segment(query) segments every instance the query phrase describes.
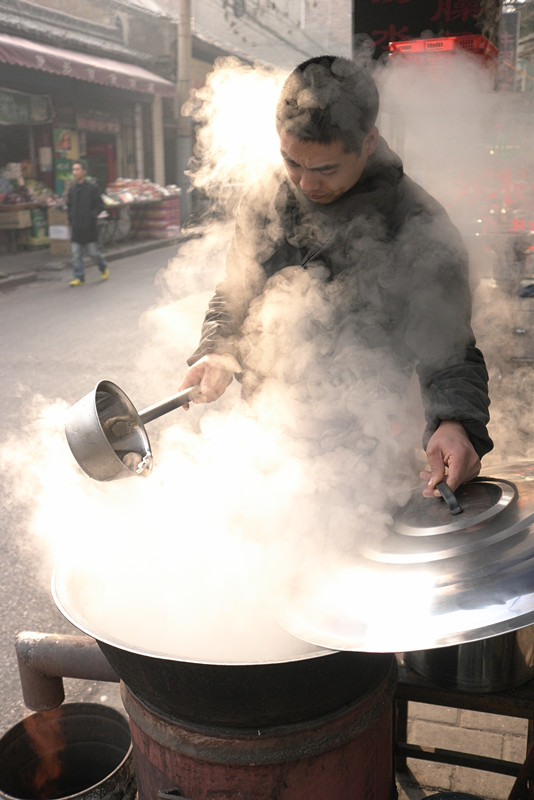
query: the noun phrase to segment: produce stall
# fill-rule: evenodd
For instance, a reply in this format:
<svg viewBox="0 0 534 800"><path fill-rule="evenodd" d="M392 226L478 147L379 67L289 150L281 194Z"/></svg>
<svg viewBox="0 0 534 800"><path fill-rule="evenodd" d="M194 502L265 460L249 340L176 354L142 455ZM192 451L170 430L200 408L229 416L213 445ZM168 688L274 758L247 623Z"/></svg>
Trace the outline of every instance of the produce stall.
<svg viewBox="0 0 534 800"><path fill-rule="evenodd" d="M179 201L180 189L176 186L163 187L148 180L139 180L119 178L107 187L103 199L110 216L108 224L108 230L104 235L104 242L113 240L114 233L118 227L120 232L121 210L127 209L130 226L128 234L131 239L173 239L180 233L180 212Z"/></svg>
<svg viewBox="0 0 534 800"><path fill-rule="evenodd" d="M24 164L7 164L0 174L0 247L3 243L9 252L16 253L18 249L31 249L48 246L52 255L67 256L70 252L70 232L68 220L66 194L58 195L37 181L24 177ZM172 239L180 234L180 189L176 186L161 186L146 179L131 179L119 178L107 186L102 198L106 210L98 217L98 242L101 247L118 243L128 239Z"/></svg>
<svg viewBox="0 0 534 800"><path fill-rule="evenodd" d="M49 247L47 209L63 202L62 198L38 181L25 177L25 165L21 162L6 165L0 174L0 242L6 243L8 252L16 253L19 248L31 249Z"/></svg>
<svg viewBox="0 0 534 800"><path fill-rule="evenodd" d="M0 235L7 243L8 252L16 252L17 248L17 233L28 229L31 225L31 218L29 210L26 208L13 210L6 206L1 209L0 218Z"/></svg>

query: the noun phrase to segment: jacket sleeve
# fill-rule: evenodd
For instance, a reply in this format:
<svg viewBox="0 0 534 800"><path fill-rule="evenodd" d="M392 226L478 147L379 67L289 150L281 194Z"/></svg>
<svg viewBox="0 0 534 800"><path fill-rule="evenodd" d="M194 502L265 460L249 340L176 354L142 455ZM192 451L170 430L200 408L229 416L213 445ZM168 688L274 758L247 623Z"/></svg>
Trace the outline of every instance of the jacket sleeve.
<svg viewBox="0 0 534 800"><path fill-rule="evenodd" d="M405 309L401 333L403 344L415 360L421 388L426 421L423 443L425 449L431 435L444 419L462 422L479 457L490 451L493 445L487 431L489 416L488 376L483 356L477 347L471 325L471 298L468 280L468 261L467 254L459 233L438 203L433 207L420 209L405 222L398 236L400 260L402 264L399 295Z"/></svg>
<svg viewBox="0 0 534 800"><path fill-rule="evenodd" d="M193 354L186 360L190 366L205 354L231 354L239 361L239 343L241 328L252 299L261 293L266 281L266 275L262 267L262 236L266 223L260 211L254 209L254 203L245 195L237 207L234 232L226 259L226 268L223 280L217 285L215 293L209 303L202 328L199 346Z"/></svg>
<svg viewBox="0 0 534 800"><path fill-rule="evenodd" d="M93 182L91 185L91 214L94 219L105 209L104 203L103 203L99 188L97 184Z"/></svg>
<svg viewBox="0 0 534 800"><path fill-rule="evenodd" d="M475 346L468 346L462 360L442 370L429 371L419 364L418 370L427 424L423 439L425 449L432 434L437 428L442 420L453 419L462 423L477 454L481 457L493 448L493 443L488 434L487 427L489 420L489 401L487 388L488 378L482 353Z"/></svg>
<svg viewBox="0 0 534 800"><path fill-rule="evenodd" d="M69 189L67 193L67 215L70 227L72 228L73 223L72 214L73 209L72 204L73 206L72 199L72 194L71 187L69 187Z"/></svg>

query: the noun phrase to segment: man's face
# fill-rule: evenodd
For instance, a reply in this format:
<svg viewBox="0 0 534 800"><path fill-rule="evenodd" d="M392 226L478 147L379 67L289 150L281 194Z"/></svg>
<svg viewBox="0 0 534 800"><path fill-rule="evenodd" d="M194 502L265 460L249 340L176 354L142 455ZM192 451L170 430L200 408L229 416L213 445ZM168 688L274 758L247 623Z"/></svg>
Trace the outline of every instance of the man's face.
<svg viewBox="0 0 534 800"><path fill-rule="evenodd" d="M81 164L74 164L72 168L72 173L76 182L80 182L84 180L85 171Z"/></svg>
<svg viewBox="0 0 534 800"><path fill-rule="evenodd" d="M379 132L373 127L366 135L360 153L346 152L341 141L336 141L327 145L314 142L304 141L283 132L280 135L281 152L289 179L313 202L327 204L336 200L355 185L360 178L370 155L375 150Z"/></svg>

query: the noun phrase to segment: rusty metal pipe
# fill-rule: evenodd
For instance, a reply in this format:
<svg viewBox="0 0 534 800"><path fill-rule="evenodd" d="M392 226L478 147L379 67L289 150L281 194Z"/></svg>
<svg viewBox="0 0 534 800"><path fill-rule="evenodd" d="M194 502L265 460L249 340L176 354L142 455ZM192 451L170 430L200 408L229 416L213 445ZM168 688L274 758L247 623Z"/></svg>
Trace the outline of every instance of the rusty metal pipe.
<svg viewBox="0 0 534 800"><path fill-rule="evenodd" d="M119 678L102 653L95 639L86 635L70 635L24 631L17 634L15 645L18 663L23 699L26 707L33 711L46 711L60 706L65 698L62 678L74 678L100 681L119 682Z"/></svg>

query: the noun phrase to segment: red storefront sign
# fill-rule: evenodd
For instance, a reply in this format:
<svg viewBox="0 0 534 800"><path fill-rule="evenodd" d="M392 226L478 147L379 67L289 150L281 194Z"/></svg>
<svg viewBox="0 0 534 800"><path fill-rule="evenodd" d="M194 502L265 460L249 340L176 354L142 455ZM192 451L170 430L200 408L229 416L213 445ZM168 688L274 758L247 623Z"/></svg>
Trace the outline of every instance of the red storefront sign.
<svg viewBox="0 0 534 800"><path fill-rule="evenodd" d="M378 54L388 51L389 42L406 41L419 38L423 32L429 32L434 36L475 33L480 33L481 0L353 0L353 17L354 31L356 35L366 34L374 40ZM493 0L497 7L500 0Z"/></svg>

